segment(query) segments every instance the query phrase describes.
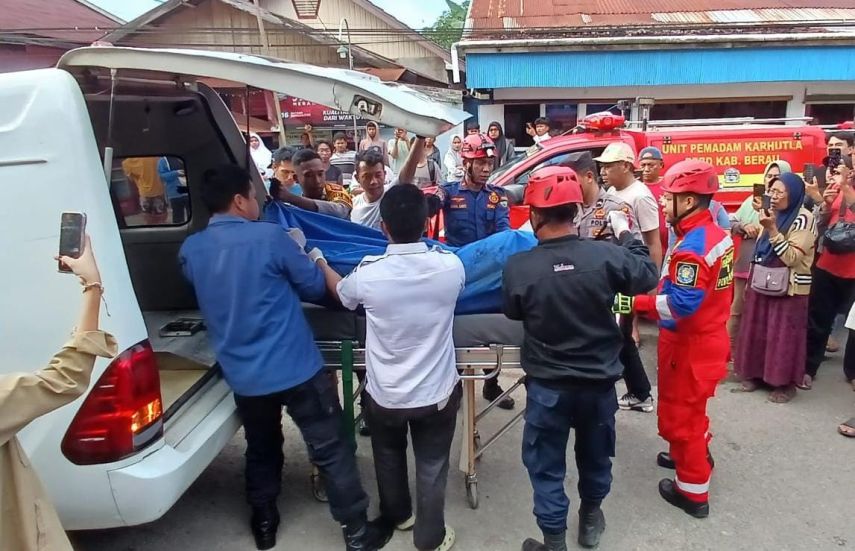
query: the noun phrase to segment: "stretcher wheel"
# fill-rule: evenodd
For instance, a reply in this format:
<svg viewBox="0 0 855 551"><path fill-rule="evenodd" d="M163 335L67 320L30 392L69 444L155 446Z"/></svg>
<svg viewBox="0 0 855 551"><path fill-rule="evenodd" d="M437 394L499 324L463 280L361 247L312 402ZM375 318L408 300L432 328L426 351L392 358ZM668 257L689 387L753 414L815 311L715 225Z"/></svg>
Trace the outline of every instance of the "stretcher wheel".
<svg viewBox="0 0 855 551"><path fill-rule="evenodd" d="M466 488L467 500L469 505L471 509L478 509L479 503L479 499L477 487L477 480L474 475L466 476Z"/></svg>
<svg viewBox="0 0 855 551"><path fill-rule="evenodd" d="M316 468L314 468L310 478L311 489L313 497L318 501L324 503L328 502L328 498L325 487L324 482L322 477Z"/></svg>

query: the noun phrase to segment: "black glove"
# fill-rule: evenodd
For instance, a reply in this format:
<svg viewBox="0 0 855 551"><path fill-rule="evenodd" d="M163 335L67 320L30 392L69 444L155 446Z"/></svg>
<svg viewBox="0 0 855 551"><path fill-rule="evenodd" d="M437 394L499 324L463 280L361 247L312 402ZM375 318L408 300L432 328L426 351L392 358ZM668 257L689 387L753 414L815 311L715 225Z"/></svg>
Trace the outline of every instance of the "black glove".
<svg viewBox="0 0 855 551"><path fill-rule="evenodd" d="M438 196L434 195L428 195L426 198L428 209L428 216L433 217L438 214L442 207L442 201Z"/></svg>

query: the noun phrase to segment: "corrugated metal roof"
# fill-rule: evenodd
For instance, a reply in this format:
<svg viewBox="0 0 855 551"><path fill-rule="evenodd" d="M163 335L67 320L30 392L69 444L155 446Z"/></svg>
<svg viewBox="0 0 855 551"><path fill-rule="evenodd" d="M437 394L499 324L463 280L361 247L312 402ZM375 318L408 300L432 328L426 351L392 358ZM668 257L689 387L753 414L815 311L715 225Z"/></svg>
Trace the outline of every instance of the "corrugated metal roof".
<svg viewBox="0 0 855 551"><path fill-rule="evenodd" d="M753 82L812 81L849 81L855 74L855 46L833 47L775 47L723 48L699 50L565 51L517 53L467 53L467 87L481 89L545 87L572 88L739 83Z"/></svg>
<svg viewBox="0 0 855 551"><path fill-rule="evenodd" d="M841 8L840 0L473 0L466 26L468 33L478 34L480 38L512 29L584 27L590 25L655 25L671 23L699 23L708 24L846 20L855 21L855 8Z"/></svg>
<svg viewBox="0 0 855 551"><path fill-rule="evenodd" d="M0 32L12 31L17 34L54 39L71 43L88 44L103 36L105 32L119 25L117 21L90 7L75 0L52 0L48 2L41 0L16 0L12 2L5 2L0 13ZM73 27L78 27L82 30L69 30ZM93 31L97 27L106 31Z"/></svg>
<svg viewBox="0 0 855 551"><path fill-rule="evenodd" d="M843 21L852 20L855 25L855 9L803 8L796 8L792 9L767 9L717 11L701 12L659 13L650 14L655 21L661 23L745 23L778 22L833 21Z"/></svg>

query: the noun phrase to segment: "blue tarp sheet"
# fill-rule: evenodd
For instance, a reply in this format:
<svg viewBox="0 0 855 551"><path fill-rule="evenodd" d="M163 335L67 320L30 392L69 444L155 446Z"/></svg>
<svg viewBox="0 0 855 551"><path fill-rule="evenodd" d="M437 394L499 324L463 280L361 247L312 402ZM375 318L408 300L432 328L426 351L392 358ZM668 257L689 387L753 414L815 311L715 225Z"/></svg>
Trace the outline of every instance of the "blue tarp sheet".
<svg viewBox="0 0 855 551"><path fill-rule="evenodd" d="M300 228L306 236L308 249L318 247L323 253L332 268L342 275L347 275L358 265L365 256L383 254L388 242L381 232L344 220L330 216L286 206L277 202L271 202L265 207L263 216L265 220L277 223L286 228ZM456 314L501 313L501 286L502 272L507 259L513 254L532 249L536 244L536 239L532 233L519 231L505 231L460 248L451 247L434 241L424 240L430 244L437 245L455 253L461 260L466 272L466 286L458 301Z"/></svg>

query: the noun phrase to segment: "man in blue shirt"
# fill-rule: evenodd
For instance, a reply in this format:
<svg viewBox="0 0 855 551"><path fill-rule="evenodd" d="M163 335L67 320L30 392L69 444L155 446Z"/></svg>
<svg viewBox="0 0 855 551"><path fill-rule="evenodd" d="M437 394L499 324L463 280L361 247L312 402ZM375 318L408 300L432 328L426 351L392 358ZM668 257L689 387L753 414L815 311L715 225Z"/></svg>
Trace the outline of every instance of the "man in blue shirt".
<svg viewBox="0 0 855 551"><path fill-rule="evenodd" d="M212 216L207 229L187 238L179 254L184 274L193 286L225 379L233 390L238 412L243 422L247 444L245 475L248 501L253 510L251 525L258 549L274 548L279 516L275 501L280 491L283 462L281 422L281 410L284 405L305 439L311 462L319 468L325 480L332 516L342 525L347 551L371 551L381 548L391 536L390 531L366 520L368 498L361 485L353 451L341 433L341 411L335 386L323 372L322 358L301 308L301 300L311 301L323 298L335 276L317 249L308 253L278 225L258 222L259 208L248 173L237 166L225 165L205 172L201 192L203 201Z"/></svg>
<svg viewBox="0 0 855 551"><path fill-rule="evenodd" d="M503 188L486 184L494 168L496 154L493 142L483 134L473 133L465 137L461 152L465 172L463 181L450 183L440 186L434 195L428 197L429 215L433 218L441 209L443 213L446 243L458 247L483 239L498 232L510 229L509 210L506 194ZM499 408L509 410L514 407L514 400L509 396L503 397L504 391L499 384L497 377L486 379L482 392L483 398L491 402L501 398L498 403Z"/></svg>

